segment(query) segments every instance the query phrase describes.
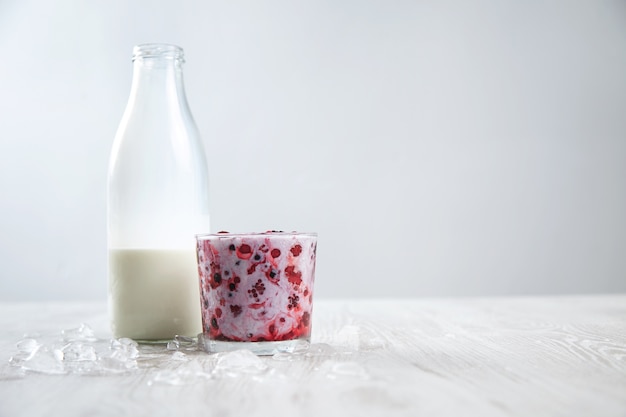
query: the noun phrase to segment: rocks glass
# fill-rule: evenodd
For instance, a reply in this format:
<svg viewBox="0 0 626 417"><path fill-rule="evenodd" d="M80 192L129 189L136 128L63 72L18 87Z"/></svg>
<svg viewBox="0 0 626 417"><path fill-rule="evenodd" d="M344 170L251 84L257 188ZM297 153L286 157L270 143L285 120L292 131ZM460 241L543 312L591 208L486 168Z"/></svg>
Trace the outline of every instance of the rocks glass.
<svg viewBox="0 0 626 417"><path fill-rule="evenodd" d="M223 232L216 234L196 235L198 264L200 283L200 299L203 330L200 344L206 351L217 352L241 349L248 349L259 355L268 355L280 352L291 352L310 342L317 238L315 233L275 232L240 234Z"/></svg>

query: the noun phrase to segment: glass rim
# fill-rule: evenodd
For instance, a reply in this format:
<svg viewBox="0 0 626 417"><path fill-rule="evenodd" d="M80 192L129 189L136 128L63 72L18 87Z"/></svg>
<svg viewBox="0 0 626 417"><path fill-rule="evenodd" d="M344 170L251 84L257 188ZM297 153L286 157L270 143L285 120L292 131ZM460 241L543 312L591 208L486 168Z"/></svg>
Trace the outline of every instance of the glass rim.
<svg viewBox="0 0 626 417"><path fill-rule="evenodd" d="M196 240L204 240L224 238L234 238L257 237L304 237L317 238L317 233L313 232L301 232L293 231L289 232L281 231L272 231L260 232L249 232L245 233L239 232L224 232L195 234Z"/></svg>

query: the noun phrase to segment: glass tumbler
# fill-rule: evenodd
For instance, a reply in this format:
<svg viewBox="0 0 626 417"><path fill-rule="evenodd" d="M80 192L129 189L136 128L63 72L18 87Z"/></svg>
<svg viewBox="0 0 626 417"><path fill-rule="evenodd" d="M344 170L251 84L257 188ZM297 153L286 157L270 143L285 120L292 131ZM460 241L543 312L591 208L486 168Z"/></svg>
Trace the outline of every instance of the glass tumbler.
<svg viewBox="0 0 626 417"><path fill-rule="evenodd" d="M200 285L200 299L203 329L200 344L207 352L220 352L246 348L259 355L269 355L279 352L291 352L310 342L317 239L315 233L275 232L240 234L223 232L216 234L196 235L197 255Z"/></svg>

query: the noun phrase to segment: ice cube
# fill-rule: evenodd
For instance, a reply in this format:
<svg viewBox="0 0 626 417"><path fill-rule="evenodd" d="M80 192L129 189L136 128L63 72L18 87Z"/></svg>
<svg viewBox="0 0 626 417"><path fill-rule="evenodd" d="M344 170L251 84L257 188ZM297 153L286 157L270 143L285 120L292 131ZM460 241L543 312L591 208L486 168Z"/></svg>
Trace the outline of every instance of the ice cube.
<svg viewBox="0 0 626 417"><path fill-rule="evenodd" d="M168 350L177 350L180 348L180 344L178 340L172 340L167 343L166 348Z"/></svg>
<svg viewBox="0 0 626 417"><path fill-rule="evenodd" d="M110 357L122 362L131 361L135 361L138 354L136 352L120 350L116 350L112 352L111 353L109 357Z"/></svg>
<svg viewBox="0 0 626 417"><path fill-rule="evenodd" d="M152 372L148 381L148 385L160 384L173 385L191 385L195 384L200 380L207 380L213 377L210 371L206 371L202 360L198 360L188 361L187 356L182 352L178 351L173 353L171 357L175 362L169 361L158 368L158 372Z"/></svg>
<svg viewBox="0 0 626 417"><path fill-rule="evenodd" d="M15 367L20 367L25 361L30 359L37 351L41 345L37 340L30 338L19 340L16 345L18 351L16 354L9 358L9 364Z"/></svg>
<svg viewBox="0 0 626 417"><path fill-rule="evenodd" d="M137 341L127 338L111 339L108 353L103 353L98 360L98 364L103 372L108 373L108 372L115 373L125 372L138 368L136 359L139 354Z"/></svg>
<svg viewBox="0 0 626 417"><path fill-rule="evenodd" d="M17 342L16 346L19 352L23 353L30 354L34 353L40 345L37 341L37 340L30 338L26 338Z"/></svg>
<svg viewBox="0 0 626 417"><path fill-rule="evenodd" d="M138 348L138 344L134 340L127 338L120 338L111 340L110 348L112 352L110 357L114 357L120 360L125 360L136 359L139 353Z"/></svg>
<svg viewBox="0 0 626 417"><path fill-rule="evenodd" d="M109 356L103 356L98 361L99 370L105 374L110 373L118 373L127 372L138 368L136 360L122 360L115 357Z"/></svg>
<svg viewBox="0 0 626 417"><path fill-rule="evenodd" d="M95 341L97 340L91 327L85 323L81 323L78 328L68 329L62 330L61 333L64 341Z"/></svg>
<svg viewBox="0 0 626 417"><path fill-rule="evenodd" d="M62 361L62 353L57 349L45 346L40 346L29 358L22 363L22 368L28 371L30 371L48 374L62 374L66 373Z"/></svg>
<svg viewBox="0 0 626 417"><path fill-rule="evenodd" d="M241 373L252 374L263 372L267 369L267 365L257 356L249 350L243 349L219 354L215 368L217 372L223 372L229 374L237 374Z"/></svg>
<svg viewBox="0 0 626 417"><path fill-rule="evenodd" d="M97 358L95 348L93 345L75 341L76 342L71 342L65 345L61 350L63 354L63 360L68 361L95 361Z"/></svg>

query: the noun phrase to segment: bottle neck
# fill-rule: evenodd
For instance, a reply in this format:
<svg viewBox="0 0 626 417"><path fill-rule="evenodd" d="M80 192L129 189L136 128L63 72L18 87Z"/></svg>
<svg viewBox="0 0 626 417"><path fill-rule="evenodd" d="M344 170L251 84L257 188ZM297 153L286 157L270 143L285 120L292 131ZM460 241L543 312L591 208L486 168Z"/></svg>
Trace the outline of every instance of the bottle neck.
<svg viewBox="0 0 626 417"><path fill-rule="evenodd" d="M133 58L133 78L130 96L130 105L137 109L141 108L147 110L167 107L171 111L176 110L186 112L188 108L183 81L182 65L184 61L181 48L166 45L137 46Z"/></svg>

